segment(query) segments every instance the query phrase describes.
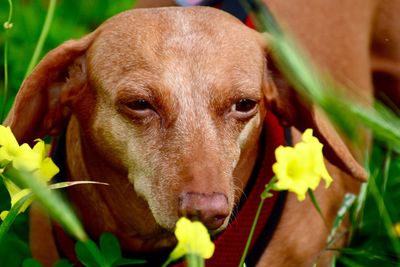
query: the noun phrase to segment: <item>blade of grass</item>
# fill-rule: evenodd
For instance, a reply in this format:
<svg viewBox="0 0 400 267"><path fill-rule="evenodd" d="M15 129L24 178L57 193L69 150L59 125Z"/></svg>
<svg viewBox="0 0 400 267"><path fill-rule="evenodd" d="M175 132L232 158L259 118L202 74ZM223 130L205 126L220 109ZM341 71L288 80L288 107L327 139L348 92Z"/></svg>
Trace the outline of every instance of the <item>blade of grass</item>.
<svg viewBox="0 0 400 267"><path fill-rule="evenodd" d="M62 199L59 195L55 193L43 183L32 177L29 173L20 171L16 171L10 170L7 177L16 184L24 188L30 188L32 191L35 197L54 219L60 223L66 230L79 240L86 240L87 236L80 222L72 210Z"/></svg>
<svg viewBox="0 0 400 267"><path fill-rule="evenodd" d="M238 266L239 267L245 266L245 261L254 233L260 214L261 213L264 202L266 199L272 197L272 195L270 192L273 188L277 180L277 176L274 176L265 187L265 188L260 197L260 200L258 208L256 212L250 232L241 258L240 262Z"/></svg>
<svg viewBox="0 0 400 267"><path fill-rule="evenodd" d="M29 75L38 62L39 58L40 55L43 49L44 43L46 39L53 19L55 10L56 2L56 0L50 0L44 24L39 38L35 48L34 52L27 69L25 76L25 78Z"/></svg>
<svg viewBox="0 0 400 267"><path fill-rule="evenodd" d="M22 206L28 199L32 197L32 194L29 194L23 197L19 200L10 208L9 212L0 226L0 244L11 226L15 220L18 214L18 213Z"/></svg>
<svg viewBox="0 0 400 267"><path fill-rule="evenodd" d="M74 181L72 182L61 182L54 184L49 185L49 188L52 189L59 189L73 186L77 185L88 184L108 185L110 184L106 183L93 181Z"/></svg>
<svg viewBox="0 0 400 267"><path fill-rule="evenodd" d="M7 21L4 24L5 33L4 48L4 86L3 101L0 113L0 121L1 123L4 119L5 114L6 110L6 104L8 100L8 54L9 36L9 32L12 27L13 26L11 21L12 19L13 9L13 5L11 0L8 0L9 8L9 12Z"/></svg>
<svg viewBox="0 0 400 267"><path fill-rule="evenodd" d="M345 216L345 215L353 204L356 199L356 195L349 193L348 192L345 196L341 206L338 211L332 228L328 237L327 241L327 245L329 248L329 245L333 243L334 239L335 236L338 229L342 223Z"/></svg>
<svg viewBox="0 0 400 267"><path fill-rule="evenodd" d="M365 267L365 266L356 262L349 258L347 257L343 256L340 258L341 260L345 265L345 266L352 267Z"/></svg>
<svg viewBox="0 0 400 267"><path fill-rule="evenodd" d="M352 256L357 258L358 259L366 259L369 261L373 260L375 261L379 261L383 263L395 264L398 263L399 257L398 255L388 254L380 252L375 251L377 250L371 249L349 248L345 248L339 250L344 257ZM389 266L393 266L395 265L391 265ZM341 256L340 261L342 258Z"/></svg>
<svg viewBox="0 0 400 267"><path fill-rule="evenodd" d="M385 228L393 249L394 249L396 255L400 255L400 240L397 238L393 228L393 222L392 222L388 211L385 206L385 204L377 186L374 179L370 179L369 184L371 195L376 203L376 204L381 215L382 222Z"/></svg>
<svg viewBox="0 0 400 267"><path fill-rule="evenodd" d="M371 154L367 151L366 151L364 159L364 167L367 171L368 174L370 174L368 179L367 183L365 183L361 184L359 194L358 192L358 196L356 199L356 205L355 203L353 218L351 218L353 221L353 227L351 228L350 239L352 238L352 235L355 228L361 228L363 225L364 212L366 201L368 189L368 181L371 179L373 179L371 173L370 164L369 164L371 160Z"/></svg>
<svg viewBox="0 0 400 267"><path fill-rule="evenodd" d="M388 147L386 153L383 164L383 169L382 178L383 178L381 191L382 193L382 197L384 197L386 190L387 185L389 177L389 171L392 159L392 151L391 147Z"/></svg>

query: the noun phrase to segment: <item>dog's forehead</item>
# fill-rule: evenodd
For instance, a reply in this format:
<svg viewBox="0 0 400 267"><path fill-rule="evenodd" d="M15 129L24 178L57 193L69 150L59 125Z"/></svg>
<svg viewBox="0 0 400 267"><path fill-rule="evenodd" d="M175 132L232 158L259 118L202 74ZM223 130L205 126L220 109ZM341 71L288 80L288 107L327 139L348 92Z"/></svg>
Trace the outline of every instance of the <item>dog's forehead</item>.
<svg viewBox="0 0 400 267"><path fill-rule="evenodd" d="M166 76L181 73L179 74L189 76L193 80L197 76L202 79L211 75L210 80L230 75L235 77L243 83L243 77L249 74L253 76L251 80L260 81L264 64L263 52L255 36L255 32L244 25L237 19L226 13L212 8L197 7L193 8L167 8L131 10L114 17L101 26L99 36L95 41L88 53L89 68L94 69L90 73L95 75L94 79L109 83L103 86L109 88L109 85L118 83L122 77L134 77L152 75Z"/></svg>

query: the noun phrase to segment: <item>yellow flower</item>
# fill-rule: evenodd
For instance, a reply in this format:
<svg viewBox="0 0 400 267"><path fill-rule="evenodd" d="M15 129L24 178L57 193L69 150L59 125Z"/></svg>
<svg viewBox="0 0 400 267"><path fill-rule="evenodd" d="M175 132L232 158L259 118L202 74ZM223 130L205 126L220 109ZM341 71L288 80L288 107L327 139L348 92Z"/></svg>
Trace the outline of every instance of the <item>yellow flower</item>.
<svg viewBox="0 0 400 267"><path fill-rule="evenodd" d="M308 189L315 190L321 179L324 179L327 187L329 186L332 180L326 169L322 152L323 145L319 142L317 138L312 135L312 129L307 129L302 136L302 141L293 147L286 147L280 146L275 150L276 162L272 167L277 179L274 189L279 190L288 190L295 193L299 201L305 200L305 195Z"/></svg>
<svg viewBox="0 0 400 267"><path fill-rule="evenodd" d="M1 125L0 126L0 168L4 167L7 164L12 161L12 160L17 153L19 149L19 147L18 143L16 139L11 131L10 127L5 127Z"/></svg>
<svg viewBox="0 0 400 267"><path fill-rule="evenodd" d="M396 223L394 226L394 231L397 237L400 237L400 223Z"/></svg>
<svg viewBox="0 0 400 267"><path fill-rule="evenodd" d="M201 223L197 221L192 223L188 218L182 217L177 221L175 233L178 243L174 250L171 252L170 259L174 260L178 259L187 254L194 254L199 256L205 259L211 258L214 252L215 247L211 240L208 232L205 226Z"/></svg>
<svg viewBox="0 0 400 267"><path fill-rule="evenodd" d="M32 192L28 189L22 189L15 185L11 180L7 179L7 170L14 169L18 171L28 172L32 175L32 179L36 179L45 183L49 182L54 175L58 173L59 169L50 158L46 156L46 150L45 143L41 140L36 140L36 145L32 148L27 144L22 144L20 147L9 127L0 126L0 162L1 174L3 178L3 181L11 197L11 206L15 205L17 201ZM25 211L32 201L31 199L26 201L19 211L19 213ZM8 212L4 210L0 215L1 219L5 218Z"/></svg>
<svg viewBox="0 0 400 267"><path fill-rule="evenodd" d="M31 193L31 190L27 189L23 189L14 194L12 198L11 199L11 206L13 206L22 198ZM19 210L18 213L24 212L29 206L32 202L32 198L29 198L29 199L25 201ZM9 212L5 210L0 213L0 219L3 220L5 219Z"/></svg>

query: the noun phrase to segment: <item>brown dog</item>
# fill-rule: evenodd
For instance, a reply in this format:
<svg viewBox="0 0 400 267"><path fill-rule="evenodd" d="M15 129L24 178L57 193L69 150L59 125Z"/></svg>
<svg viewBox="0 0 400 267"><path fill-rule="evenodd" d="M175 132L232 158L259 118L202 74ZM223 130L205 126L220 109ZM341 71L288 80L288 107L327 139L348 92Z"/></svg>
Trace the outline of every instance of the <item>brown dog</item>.
<svg viewBox="0 0 400 267"><path fill-rule="evenodd" d="M334 130L314 107L300 103L298 99L287 87L275 86L266 68L264 44L260 35L226 13L210 8L166 8L128 11L112 18L100 26L97 30L77 41L69 41L50 52L24 82L7 120L20 142L29 142L46 134L57 135L67 123L66 142L66 160L68 180L85 179L110 183L108 187L86 185L69 190L70 196L88 232L96 239L104 231L116 233L126 251L149 252L173 246L175 241L171 232L177 219L183 214L196 215L211 231L220 232L227 226L230 216L248 181L260 151L259 142L268 107L282 120L301 129L311 127L324 143L328 158L341 169L328 164L334 182L330 190L318 189L316 194L328 223L326 227L309 200L300 203L290 194L286 200L281 219L269 245L259 262L259 266L309 266L323 249L330 226L345 192L356 191L359 183L349 177L365 180L365 173ZM47 258L40 258L46 265L53 260L51 243L32 241L34 256L45 250ZM42 226L32 227L32 237L51 238ZM368 91L371 85L360 78L350 81Z"/></svg>

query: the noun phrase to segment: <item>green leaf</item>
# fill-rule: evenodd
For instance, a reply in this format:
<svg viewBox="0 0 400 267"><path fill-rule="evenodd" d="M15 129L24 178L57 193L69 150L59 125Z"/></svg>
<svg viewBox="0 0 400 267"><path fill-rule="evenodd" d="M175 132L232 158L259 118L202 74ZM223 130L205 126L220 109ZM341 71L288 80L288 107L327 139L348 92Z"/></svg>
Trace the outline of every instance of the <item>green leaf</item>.
<svg viewBox="0 0 400 267"><path fill-rule="evenodd" d="M32 197L32 194L28 194L19 200L12 206L3 222L1 223L0 228L0 242L1 244L2 240L15 220L17 216L19 211L23 205L28 199Z"/></svg>
<svg viewBox="0 0 400 267"><path fill-rule="evenodd" d="M349 193L347 193L344 197L343 203L342 204L337 213L334 223L327 240L328 245L328 247L330 243L334 241L334 238L336 234L337 230L340 226L343 220L345 215L350 208L353 204L356 199L356 195Z"/></svg>
<svg viewBox="0 0 400 267"><path fill-rule="evenodd" d="M358 263L350 258L348 258L344 256L343 255L340 259L341 262L345 264L345 266L354 267L366 267L363 265Z"/></svg>
<svg viewBox="0 0 400 267"><path fill-rule="evenodd" d="M21 267L24 259L30 257L30 252L29 247L25 240L21 240L20 236L15 233L8 232L0 244L0 266L11 267Z"/></svg>
<svg viewBox="0 0 400 267"><path fill-rule="evenodd" d="M36 260L32 258L31 258L24 260L24 261L22 266L25 267L43 267L41 263Z"/></svg>
<svg viewBox="0 0 400 267"><path fill-rule="evenodd" d="M62 260L57 261L55 265L53 266L56 267L74 267L74 264L65 259L60 259Z"/></svg>
<svg viewBox="0 0 400 267"><path fill-rule="evenodd" d="M143 264L147 262L144 260L142 260L130 259L121 258L119 259L115 262L113 266L115 267L117 266L132 265Z"/></svg>
<svg viewBox="0 0 400 267"><path fill-rule="evenodd" d="M347 256L356 256L352 258L357 260L357 262L359 262L358 260L363 260L367 262L373 263L388 264L392 264L389 266L398 266L395 264L399 262L399 255L387 254L381 251L371 250L372 249L350 248L345 248L340 250L341 254L345 257L341 257L340 260L341 261L345 258L349 259L351 258ZM360 266L364 266L366 265L362 265ZM382 265L385 266L387 265Z"/></svg>
<svg viewBox="0 0 400 267"><path fill-rule="evenodd" d="M111 266L119 259L123 256L121 252L119 243L117 238L113 235L109 233L103 233L100 238L100 249L102 254L103 254L106 265Z"/></svg>
<svg viewBox="0 0 400 267"><path fill-rule="evenodd" d="M80 261L81 263L87 267L105 267L104 257L103 256L94 242L90 240L86 240L88 241L78 241L75 246L75 250L77 257Z"/></svg>
<svg viewBox="0 0 400 267"><path fill-rule="evenodd" d="M396 253L396 255L400 255L400 241L395 235L393 228L393 223L390 216L389 210L388 210L381 194L375 180L370 178L369 183L369 187L371 194L372 197L375 201L380 214L380 217L385 228L387 236L389 237L389 240L392 246L392 247Z"/></svg>

